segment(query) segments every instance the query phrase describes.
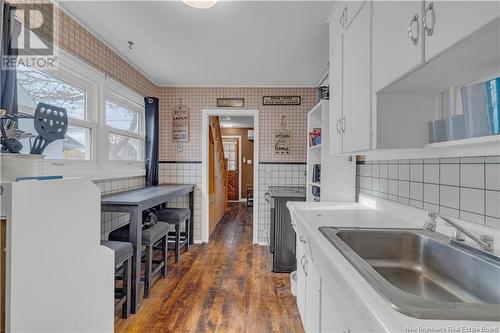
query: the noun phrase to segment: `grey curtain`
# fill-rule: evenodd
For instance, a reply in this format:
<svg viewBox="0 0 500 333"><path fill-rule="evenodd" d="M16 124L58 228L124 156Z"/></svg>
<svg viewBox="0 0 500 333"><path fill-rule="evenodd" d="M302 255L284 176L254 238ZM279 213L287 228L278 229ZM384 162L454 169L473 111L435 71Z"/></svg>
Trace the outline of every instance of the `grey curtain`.
<svg viewBox="0 0 500 333"><path fill-rule="evenodd" d="M159 136L159 99L155 97L145 97L145 121L146 157L146 185L149 186L158 184L158 176Z"/></svg>
<svg viewBox="0 0 500 333"><path fill-rule="evenodd" d="M11 11L14 7L2 1L0 2L2 22L0 30L1 37L0 54L1 61L0 70L0 84L1 88L0 95L0 108L5 110L9 113L16 114L18 109L17 100L17 89L16 70L14 69L5 68L3 60L4 57L15 57L18 55L15 46L21 30L21 26L20 22L16 21L13 15L13 11Z"/></svg>

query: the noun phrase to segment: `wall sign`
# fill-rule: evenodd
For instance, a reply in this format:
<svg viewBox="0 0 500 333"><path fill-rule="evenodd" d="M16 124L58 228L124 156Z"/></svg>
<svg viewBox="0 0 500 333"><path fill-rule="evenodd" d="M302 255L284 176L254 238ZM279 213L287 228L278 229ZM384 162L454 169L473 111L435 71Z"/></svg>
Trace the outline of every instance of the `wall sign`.
<svg viewBox="0 0 500 333"><path fill-rule="evenodd" d="M244 98L217 98L217 107L244 107Z"/></svg>
<svg viewBox="0 0 500 333"><path fill-rule="evenodd" d="M172 110L172 130L173 136L172 138L174 142L189 142L189 111L186 105L182 104L182 100L180 100L179 105L175 106Z"/></svg>
<svg viewBox="0 0 500 333"><path fill-rule="evenodd" d="M301 97L299 96L264 96L263 99L263 105L300 105L301 103Z"/></svg>
<svg viewBox="0 0 500 333"><path fill-rule="evenodd" d="M286 127L284 119L286 117L283 115L281 119L281 127L275 133L275 142L274 146L275 154L280 155L286 155L290 153L290 133L288 129Z"/></svg>

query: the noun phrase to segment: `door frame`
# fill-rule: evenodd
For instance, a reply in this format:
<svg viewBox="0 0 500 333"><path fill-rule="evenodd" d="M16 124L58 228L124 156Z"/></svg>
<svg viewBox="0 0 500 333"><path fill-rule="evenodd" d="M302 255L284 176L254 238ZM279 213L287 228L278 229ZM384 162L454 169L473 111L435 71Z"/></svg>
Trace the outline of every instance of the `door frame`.
<svg viewBox="0 0 500 333"><path fill-rule="evenodd" d="M209 239L209 173L208 162L209 134L208 130L209 126L209 116L252 116L254 121L254 154L253 158L254 168L254 191L253 214L253 228L252 232L253 244L258 245L258 229L259 181L259 111L255 109L203 109L202 112L202 242L208 243Z"/></svg>
<svg viewBox="0 0 500 333"><path fill-rule="evenodd" d="M241 195L242 187L242 146L241 148L242 142L242 136L240 135L222 135L222 139L227 138L239 139L238 140L238 168L239 166L238 175L238 184L239 188L238 197L238 201L243 201Z"/></svg>

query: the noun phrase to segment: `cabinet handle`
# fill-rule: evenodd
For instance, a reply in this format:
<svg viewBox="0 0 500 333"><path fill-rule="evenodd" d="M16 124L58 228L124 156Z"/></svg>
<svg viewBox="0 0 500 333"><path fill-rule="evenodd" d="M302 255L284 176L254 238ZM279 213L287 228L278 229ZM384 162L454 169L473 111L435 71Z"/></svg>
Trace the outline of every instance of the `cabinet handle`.
<svg viewBox="0 0 500 333"><path fill-rule="evenodd" d="M418 14L415 14L413 18L411 19L409 24L408 27L408 35L414 46L418 44L418 37L420 28L419 25L418 18ZM417 29L417 31L416 38L413 34L413 23L416 23Z"/></svg>
<svg viewBox="0 0 500 333"><path fill-rule="evenodd" d="M344 15L343 13L344 19L344 28L347 24L347 5L344 9Z"/></svg>
<svg viewBox="0 0 500 333"><path fill-rule="evenodd" d="M304 273L307 277L308 275L307 267L308 263L308 260L306 259L303 267Z"/></svg>
<svg viewBox="0 0 500 333"><path fill-rule="evenodd" d="M306 244L306 242L302 235L299 237L299 239L302 243Z"/></svg>
<svg viewBox="0 0 500 333"><path fill-rule="evenodd" d="M303 269L304 269L304 265L305 255L303 255L300 261L300 263Z"/></svg>
<svg viewBox="0 0 500 333"><path fill-rule="evenodd" d="M336 125L336 129L339 135L342 135L342 131L340 126L342 119L343 118L339 118Z"/></svg>
<svg viewBox="0 0 500 333"><path fill-rule="evenodd" d="M342 117L341 122L341 128L342 134L345 134L346 133L345 128L345 117Z"/></svg>
<svg viewBox="0 0 500 333"><path fill-rule="evenodd" d="M435 18L435 13L433 5L433 2L430 2L426 9L425 9L423 17L423 23L424 31L428 34L426 35L431 36L433 34ZM432 26L429 25L427 20L427 16L429 11L431 12L432 16Z"/></svg>

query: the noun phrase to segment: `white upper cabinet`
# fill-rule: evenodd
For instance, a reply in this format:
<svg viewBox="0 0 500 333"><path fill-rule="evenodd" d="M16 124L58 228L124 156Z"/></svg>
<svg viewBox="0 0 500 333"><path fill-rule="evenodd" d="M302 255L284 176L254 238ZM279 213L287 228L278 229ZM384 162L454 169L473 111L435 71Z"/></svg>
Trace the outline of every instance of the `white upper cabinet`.
<svg viewBox="0 0 500 333"><path fill-rule="evenodd" d="M342 134L341 130L342 114L342 35L340 35L334 48L330 56L330 66L329 70L330 86L329 129L330 150L330 154L337 154L342 152Z"/></svg>
<svg viewBox="0 0 500 333"><path fill-rule="evenodd" d="M343 142L343 152L347 153L366 150L370 150L371 130L371 32L372 2L366 2L343 33L343 49L342 100L343 120L342 124Z"/></svg>
<svg viewBox="0 0 500 333"><path fill-rule="evenodd" d="M500 16L500 2L496 1L425 1L425 14L423 23L425 32L425 57L426 61L431 59L446 49L460 41L496 18ZM476 51L481 53L481 50Z"/></svg>
<svg viewBox="0 0 500 333"><path fill-rule="evenodd" d="M423 1L373 1L373 90L376 92L382 88L393 82L405 74L412 71L423 63L423 31L421 22L423 5Z"/></svg>
<svg viewBox="0 0 500 333"><path fill-rule="evenodd" d="M329 18L329 53L331 54L335 48L342 34L344 26L343 11L342 2L337 2Z"/></svg>

